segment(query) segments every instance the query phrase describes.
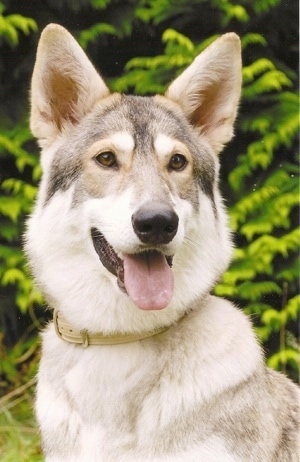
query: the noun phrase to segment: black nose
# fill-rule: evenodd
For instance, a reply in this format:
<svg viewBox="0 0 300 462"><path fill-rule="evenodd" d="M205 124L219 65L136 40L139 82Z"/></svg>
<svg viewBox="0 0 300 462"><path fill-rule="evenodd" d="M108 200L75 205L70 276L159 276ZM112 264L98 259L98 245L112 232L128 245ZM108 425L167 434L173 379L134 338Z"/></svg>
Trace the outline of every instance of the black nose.
<svg viewBox="0 0 300 462"><path fill-rule="evenodd" d="M158 245L159 244L166 244L170 242L176 234L178 227L178 216L171 207L165 204L157 203L145 203L139 210L132 215L132 222L133 228L136 234L143 243Z"/></svg>

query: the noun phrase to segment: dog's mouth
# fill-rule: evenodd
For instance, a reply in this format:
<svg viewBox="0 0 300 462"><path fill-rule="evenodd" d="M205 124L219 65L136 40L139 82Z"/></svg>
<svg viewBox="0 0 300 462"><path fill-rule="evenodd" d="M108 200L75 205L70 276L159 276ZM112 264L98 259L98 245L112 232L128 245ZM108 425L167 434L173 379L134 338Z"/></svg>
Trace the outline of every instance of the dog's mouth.
<svg viewBox="0 0 300 462"><path fill-rule="evenodd" d="M149 250L135 254L124 254L122 260L116 253L113 248L107 241L103 235L96 228L92 228L91 233L94 247L104 267L111 273L116 276L119 288L127 294L137 307L146 310L159 310L165 308L171 300L174 288L174 282L173 273L171 269L173 257L164 255L162 252L155 250Z"/></svg>

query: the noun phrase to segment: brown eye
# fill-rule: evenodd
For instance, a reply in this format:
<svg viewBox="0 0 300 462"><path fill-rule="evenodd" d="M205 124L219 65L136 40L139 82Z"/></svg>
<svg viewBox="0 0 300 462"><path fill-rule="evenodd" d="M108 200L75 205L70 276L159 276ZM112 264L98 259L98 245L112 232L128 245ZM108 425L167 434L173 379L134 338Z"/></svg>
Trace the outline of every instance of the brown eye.
<svg viewBox="0 0 300 462"><path fill-rule="evenodd" d="M173 155L169 163L168 167L170 170L174 170L179 171L183 170L186 166L188 162L185 156L181 154L177 154Z"/></svg>
<svg viewBox="0 0 300 462"><path fill-rule="evenodd" d="M116 158L114 153L110 151L106 151L101 153L100 153L95 156L95 159L98 164L105 167L113 167L117 166Z"/></svg>

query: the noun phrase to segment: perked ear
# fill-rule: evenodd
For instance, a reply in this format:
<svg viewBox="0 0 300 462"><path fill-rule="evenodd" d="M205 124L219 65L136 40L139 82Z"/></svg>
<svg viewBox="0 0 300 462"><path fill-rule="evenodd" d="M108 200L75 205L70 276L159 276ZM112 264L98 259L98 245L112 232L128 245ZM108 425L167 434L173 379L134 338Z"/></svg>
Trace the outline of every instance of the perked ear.
<svg viewBox="0 0 300 462"><path fill-rule="evenodd" d="M205 135L215 152L219 153L223 147L233 136L233 126L237 111L241 90L242 77L241 48L239 37L233 33L227 33L215 41L198 56L192 63L169 87L165 96L180 105L192 125L199 128L200 132Z"/></svg>
<svg viewBox="0 0 300 462"><path fill-rule="evenodd" d="M109 91L105 84L79 45L69 32L60 25L50 24L43 30L38 47L36 61L33 73L31 91L31 131L39 140L40 145L49 146L59 134L67 127L75 124L92 108L96 101L108 95Z"/></svg>

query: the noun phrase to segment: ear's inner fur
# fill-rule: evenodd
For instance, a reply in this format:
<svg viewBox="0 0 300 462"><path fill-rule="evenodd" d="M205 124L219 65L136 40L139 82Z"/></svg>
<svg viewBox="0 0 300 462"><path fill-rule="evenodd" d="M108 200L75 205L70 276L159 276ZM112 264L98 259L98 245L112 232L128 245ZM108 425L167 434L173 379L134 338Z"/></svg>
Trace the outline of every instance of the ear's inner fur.
<svg viewBox="0 0 300 462"><path fill-rule="evenodd" d="M58 69L53 67L50 71L49 76L49 84L45 87L51 90L51 94L49 90L48 98L51 103L53 121L56 125L59 131L61 131L66 121L70 122L74 124L78 122L78 118L75 110L78 99L79 89L75 79L68 75L61 73Z"/></svg>

